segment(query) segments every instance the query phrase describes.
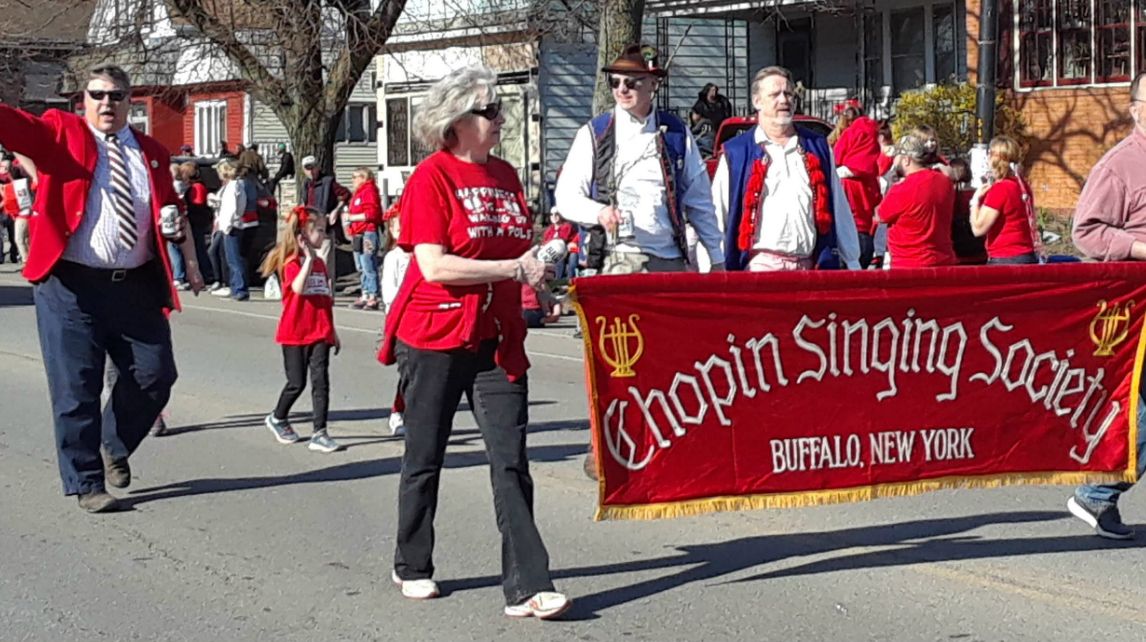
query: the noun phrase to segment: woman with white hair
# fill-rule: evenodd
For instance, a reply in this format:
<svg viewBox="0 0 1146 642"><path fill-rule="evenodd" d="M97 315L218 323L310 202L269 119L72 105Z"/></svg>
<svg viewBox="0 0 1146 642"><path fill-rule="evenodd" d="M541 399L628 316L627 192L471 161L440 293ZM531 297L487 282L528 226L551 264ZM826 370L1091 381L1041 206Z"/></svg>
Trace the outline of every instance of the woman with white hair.
<svg viewBox="0 0 1146 642"><path fill-rule="evenodd" d="M526 328L521 312L521 283L540 288L550 274L532 250L533 225L518 176L511 165L491 155L505 122L496 90L496 75L486 67L470 67L454 72L434 85L414 121L415 134L433 153L418 165L404 188L400 209L401 247L415 256L387 318L379 360L399 365L406 432L400 480L397 542L392 578L407 598L428 599L440 594L433 577L434 522L441 470L456 408L463 393L471 392L473 413L484 440L490 466L497 523L502 536L502 573L507 617L557 618L569 608L572 600L554 590L549 571L549 557L533 518L533 488L526 447L528 412L527 358L524 347Z"/></svg>

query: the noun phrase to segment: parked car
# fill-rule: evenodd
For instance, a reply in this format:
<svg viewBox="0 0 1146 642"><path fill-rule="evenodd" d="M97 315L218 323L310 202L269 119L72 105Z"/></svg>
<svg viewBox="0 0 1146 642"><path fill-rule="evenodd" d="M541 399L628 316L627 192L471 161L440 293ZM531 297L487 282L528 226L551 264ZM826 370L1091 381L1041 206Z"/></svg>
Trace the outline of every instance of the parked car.
<svg viewBox="0 0 1146 642"><path fill-rule="evenodd" d="M714 176L722 154L724 143L736 136L756 126L757 122L756 115L751 116L731 117L722 122L716 135L712 156L705 160L707 170L710 178ZM795 124L808 129L820 135L827 136L833 129L832 125L822 119L806 115L797 115L793 117Z"/></svg>

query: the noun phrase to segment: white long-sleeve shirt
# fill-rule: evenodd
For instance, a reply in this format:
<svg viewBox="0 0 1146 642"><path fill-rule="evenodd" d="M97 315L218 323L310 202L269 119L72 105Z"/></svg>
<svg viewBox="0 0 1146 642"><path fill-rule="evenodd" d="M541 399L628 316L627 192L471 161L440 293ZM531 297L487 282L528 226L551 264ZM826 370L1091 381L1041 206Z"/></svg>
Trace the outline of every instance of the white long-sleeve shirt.
<svg viewBox="0 0 1146 642"><path fill-rule="evenodd" d="M639 252L666 259L681 258L681 253L673 238L673 230L667 207L664 180L656 143L657 125L653 114L642 120L618 107L614 109L616 209L632 213L634 236L630 242L618 243L614 249L620 252ZM604 206L590 197L594 165L593 157L594 141L591 126L587 123L578 132L571 147L555 189L556 206L563 218L582 225L598 225L598 213ZM722 236L712 202L710 182L692 136L687 132L684 166L678 171L682 196L678 206L689 224L696 230L701 242L714 262L723 262Z"/></svg>
<svg viewBox="0 0 1146 642"><path fill-rule="evenodd" d="M798 136L792 136L785 145L774 144L758 126L755 130L755 142L764 144L771 161L765 181L764 193L760 203L761 211L768 214L759 216L753 249L804 258L811 257L816 241L815 217L812 208L812 190L804 161L798 148ZM830 166L824 175L831 182L837 246L841 260L850 269L859 269L859 244L854 218L837 174L834 159L830 159ZM729 173L726 158L722 156L712 182L712 198L721 230L725 228L729 211Z"/></svg>
<svg viewBox="0 0 1146 642"><path fill-rule="evenodd" d="M219 206L216 211L215 222L215 229L224 233L229 233L233 228L241 225L241 221L246 205L246 195L241 182L237 180L229 180L221 191L219 197Z"/></svg>

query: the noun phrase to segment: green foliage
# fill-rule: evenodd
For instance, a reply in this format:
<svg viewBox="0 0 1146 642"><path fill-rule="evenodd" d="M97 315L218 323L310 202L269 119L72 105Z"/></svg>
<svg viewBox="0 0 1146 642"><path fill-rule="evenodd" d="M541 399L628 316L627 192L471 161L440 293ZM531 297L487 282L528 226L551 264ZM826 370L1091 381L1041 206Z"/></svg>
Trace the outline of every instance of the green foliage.
<svg viewBox="0 0 1146 642"><path fill-rule="evenodd" d="M966 156L978 137L978 124L976 116L976 86L969 83L957 83L932 86L904 92L897 101L892 126L895 139L919 125L928 125L936 130L943 153L950 156ZM995 134L1012 136L1026 148L1025 124L1019 112L1010 104L1005 91L999 91L996 96Z"/></svg>

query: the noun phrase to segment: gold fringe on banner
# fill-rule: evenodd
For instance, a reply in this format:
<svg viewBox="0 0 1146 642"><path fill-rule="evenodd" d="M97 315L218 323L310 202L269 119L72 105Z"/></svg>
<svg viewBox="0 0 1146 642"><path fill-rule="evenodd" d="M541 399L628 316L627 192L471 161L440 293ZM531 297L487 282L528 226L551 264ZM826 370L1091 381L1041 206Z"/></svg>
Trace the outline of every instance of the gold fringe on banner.
<svg viewBox="0 0 1146 642"><path fill-rule="evenodd" d="M636 505L600 505L596 512L594 520L649 520L696 516L710 513L781 508L794 508L864 501L882 498L911 496L944 489L995 488L1016 485L1074 485L1088 483L1136 482L1136 475L1132 470L1122 473L1072 472L1016 473L970 477L956 476L933 479L840 489L739 496L726 496L676 502Z"/></svg>

